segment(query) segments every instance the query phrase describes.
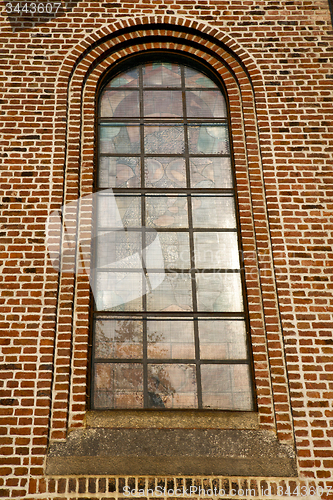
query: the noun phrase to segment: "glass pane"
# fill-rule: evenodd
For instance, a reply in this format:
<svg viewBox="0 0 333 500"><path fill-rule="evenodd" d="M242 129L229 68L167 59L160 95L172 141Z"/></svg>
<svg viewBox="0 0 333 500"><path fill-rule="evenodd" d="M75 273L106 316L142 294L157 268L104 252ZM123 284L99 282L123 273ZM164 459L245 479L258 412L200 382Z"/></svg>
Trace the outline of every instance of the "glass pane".
<svg viewBox="0 0 333 500"><path fill-rule="evenodd" d="M142 263L141 255L142 249L142 236L140 232L111 231L106 232L98 232L98 237L94 240L96 251L96 266L100 268L137 269L142 269Z"/></svg>
<svg viewBox="0 0 333 500"><path fill-rule="evenodd" d="M181 87L181 79L180 66L176 64L156 62L156 63L145 64L143 68L143 85L146 87L152 86L175 87Z"/></svg>
<svg viewBox="0 0 333 500"><path fill-rule="evenodd" d="M141 183L140 176L140 159L132 157L101 157L99 161L99 188L126 187L140 187Z"/></svg>
<svg viewBox="0 0 333 500"><path fill-rule="evenodd" d="M163 281L159 286L149 293L147 295L147 311L192 311L192 303L191 280L190 274L183 273L181 274L173 273L175 274L166 274Z"/></svg>
<svg viewBox="0 0 333 500"><path fill-rule="evenodd" d="M184 128L181 126L171 125L157 124L155 125L146 125L144 128L144 142L145 154L184 154Z"/></svg>
<svg viewBox="0 0 333 500"><path fill-rule="evenodd" d="M139 91L117 90L105 90L102 95L100 102L100 117L125 117L130 118L135 117L139 117Z"/></svg>
<svg viewBox="0 0 333 500"><path fill-rule="evenodd" d="M199 90L201 91L186 91L186 111L188 117L194 117L203 118L207 117L216 118L223 118L227 117L226 105L225 100L221 92L217 90L218 91Z"/></svg>
<svg viewBox="0 0 333 500"><path fill-rule="evenodd" d="M148 387L149 407L168 408L197 408L196 381L195 365L172 365L164 364L162 365L148 365Z"/></svg>
<svg viewBox="0 0 333 500"><path fill-rule="evenodd" d="M173 117L178 118L183 116L182 91L156 91L143 91L144 112L144 116L152 118L161 117Z"/></svg>
<svg viewBox="0 0 333 500"><path fill-rule="evenodd" d="M223 228L236 228L236 221L234 201L233 196L203 196L200 195L196 196L192 196L192 206L193 228L206 228L210 227Z"/></svg>
<svg viewBox="0 0 333 500"><path fill-rule="evenodd" d="M134 87L138 86L139 78L139 72L138 68L135 68L128 71L124 72L120 74L115 78L114 78L107 84L106 88L123 87Z"/></svg>
<svg viewBox="0 0 333 500"><path fill-rule="evenodd" d="M144 278L143 273L125 272L96 272L96 284L94 296L96 304L96 309L100 311L106 310L121 311L138 311L142 310L142 301Z"/></svg>
<svg viewBox="0 0 333 500"><path fill-rule="evenodd" d="M202 320L204 319L198 321L200 348L200 359L246 359L247 357L246 336L245 321L229 320Z"/></svg>
<svg viewBox="0 0 333 500"><path fill-rule="evenodd" d="M94 350L95 358L142 358L142 350L143 328L142 321L97 318L95 323L94 342Z"/></svg>
<svg viewBox="0 0 333 500"><path fill-rule="evenodd" d="M138 126L121 124L105 124L100 126L100 135L99 139L100 149L100 153L109 154L133 154L140 153L140 127Z"/></svg>
<svg viewBox="0 0 333 500"><path fill-rule="evenodd" d="M185 86L187 87L208 88L217 88L217 87L213 81L202 73L194 69L187 67L185 67Z"/></svg>
<svg viewBox="0 0 333 500"><path fill-rule="evenodd" d="M183 195L177 196L147 196L146 201L146 218L148 227L188 227L187 197Z"/></svg>
<svg viewBox="0 0 333 500"><path fill-rule="evenodd" d="M147 321L147 350L148 358L159 359L167 358L172 359L195 359L194 330L193 322L184 320L178 321L160 320L158 321Z"/></svg>
<svg viewBox="0 0 333 500"><path fill-rule="evenodd" d="M141 210L140 197L130 196L124 196L104 195L102 192L98 194L98 217L97 219L99 228L112 228L133 227L141 227Z"/></svg>
<svg viewBox="0 0 333 500"><path fill-rule="evenodd" d="M145 158L145 186L148 187L164 188L181 187L186 187L186 181L185 160L184 158L156 157L158 158Z"/></svg>
<svg viewBox="0 0 333 500"><path fill-rule="evenodd" d="M216 269L220 268L227 269L238 269L240 266L237 239L237 233L209 232L205 232L203 233L194 233L194 248L196 268L209 269Z"/></svg>
<svg viewBox="0 0 333 500"><path fill-rule="evenodd" d="M95 408L143 408L143 372L142 365L138 364L127 364L123 363L115 364L97 363L95 366L95 385L94 404Z"/></svg>
<svg viewBox="0 0 333 500"><path fill-rule="evenodd" d="M189 154L229 154L229 140L227 124L223 125L224 124L214 125L207 124L203 125L192 125L188 126L189 142Z"/></svg>
<svg viewBox="0 0 333 500"><path fill-rule="evenodd" d="M248 365L201 365L202 392L203 408L234 410L244 410L242 411L252 410L252 404L251 385Z"/></svg>
<svg viewBox="0 0 333 500"><path fill-rule="evenodd" d="M240 274L201 273L196 275L198 311L217 312L243 312L243 305L241 283Z"/></svg>
<svg viewBox="0 0 333 500"><path fill-rule="evenodd" d="M178 232L180 233L172 232L162 232L158 234L159 240L162 250L164 262L164 269L190 269L190 258L189 237L188 233ZM144 253L147 268L152 269L161 268L160 252L156 251L156 258L154 252L149 250L145 250ZM156 235L155 234L146 233L146 246L153 242Z"/></svg>
<svg viewBox="0 0 333 500"><path fill-rule="evenodd" d="M219 158L199 158L190 158L191 186L193 188L233 188L232 178L231 161L229 157Z"/></svg>

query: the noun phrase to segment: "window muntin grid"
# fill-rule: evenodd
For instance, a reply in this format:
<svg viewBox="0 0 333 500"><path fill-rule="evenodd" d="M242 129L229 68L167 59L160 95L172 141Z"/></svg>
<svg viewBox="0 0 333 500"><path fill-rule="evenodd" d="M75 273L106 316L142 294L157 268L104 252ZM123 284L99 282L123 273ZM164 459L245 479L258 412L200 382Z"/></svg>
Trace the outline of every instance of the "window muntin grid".
<svg viewBox="0 0 333 500"><path fill-rule="evenodd" d="M99 104L98 141L99 162L97 179L98 201L96 209L95 282L95 297L92 369L92 405L94 409L133 408L177 409L184 408L239 410L253 410L253 403L241 274L226 102L221 91L212 80L199 71L180 64L157 62L141 65L110 80L101 92ZM111 188L125 230L115 234L116 225L107 188ZM165 269L159 268L160 261L148 247L157 233L162 250ZM164 280L155 288L151 286L152 277L165 273Z"/></svg>

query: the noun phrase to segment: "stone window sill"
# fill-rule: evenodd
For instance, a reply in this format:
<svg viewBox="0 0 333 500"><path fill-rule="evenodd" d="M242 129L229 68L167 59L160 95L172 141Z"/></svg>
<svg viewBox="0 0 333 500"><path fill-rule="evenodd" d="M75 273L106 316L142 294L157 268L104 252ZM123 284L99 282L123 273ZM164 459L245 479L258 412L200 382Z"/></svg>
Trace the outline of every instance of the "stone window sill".
<svg viewBox="0 0 333 500"><path fill-rule="evenodd" d="M257 412L222 412L164 411L89 411L86 416L86 428L71 430L66 441L50 443L46 464L46 474L51 475L145 475L212 475L276 477L288 477L297 475L295 452L292 446L280 443L273 432L259 429Z"/></svg>

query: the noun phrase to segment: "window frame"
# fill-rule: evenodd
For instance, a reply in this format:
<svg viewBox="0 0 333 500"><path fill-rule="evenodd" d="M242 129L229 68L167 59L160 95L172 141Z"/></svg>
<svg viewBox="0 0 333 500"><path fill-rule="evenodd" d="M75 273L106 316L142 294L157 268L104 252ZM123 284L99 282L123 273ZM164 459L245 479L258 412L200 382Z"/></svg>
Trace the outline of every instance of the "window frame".
<svg viewBox="0 0 333 500"><path fill-rule="evenodd" d="M126 408L94 409L92 404L93 386L92 370L93 366L93 350L94 298L91 292L90 297L90 332L88 364L87 405L91 422L95 421L97 413L104 414L104 423L113 421L113 417L106 418L105 412L115 412L123 414L126 421L133 421L133 416L140 427L141 412L157 413L152 418L159 422L158 415L161 411L183 415L194 411L204 413L220 413L222 421L224 412L229 412L234 414L251 413L258 411L253 361L253 353L250 332L250 323L247 298L240 218L238 206L238 197L235 172L229 97L223 81L207 64L188 55L184 56L169 50L152 50L140 55L129 56L114 64L106 71L100 80L96 89L95 122L95 163L93 182L94 192L98 192L99 142L99 103L103 90L109 82L123 72L147 63L156 62L178 63L204 73L207 77L215 83L225 99L227 115L226 123L228 128L232 182L232 186L229 190L233 195L235 206L237 243L240 262L240 269L241 289L244 309L243 316L246 331L247 365L249 369L252 397L252 410L232 410L200 408L181 408L177 409L169 408ZM142 316L142 312L132 313L132 317ZM193 316L204 316L205 313L195 312ZM220 189L216 188L216 194L222 193ZM184 316L181 312L173 317ZM184 193L193 189L183 189ZM200 121L210 121L204 118ZM197 119L190 117L193 121ZM96 223L94 218L94 228Z"/></svg>

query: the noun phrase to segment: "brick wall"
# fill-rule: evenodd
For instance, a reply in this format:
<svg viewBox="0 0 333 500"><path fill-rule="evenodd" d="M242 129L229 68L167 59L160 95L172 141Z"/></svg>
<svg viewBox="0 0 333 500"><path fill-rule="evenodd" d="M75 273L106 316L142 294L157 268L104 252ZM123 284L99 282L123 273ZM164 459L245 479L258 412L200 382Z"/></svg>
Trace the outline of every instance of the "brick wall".
<svg viewBox="0 0 333 500"><path fill-rule="evenodd" d="M106 484L122 484L120 478L46 478L43 470L49 439L65 439L69 429L84 426L89 312L89 285L86 275L58 274L52 267L45 249L45 221L48 213L92 190L94 154L94 117L95 95L99 79L110 65L131 54L150 49L172 49L202 60L217 72L227 88L230 105L237 184L245 261L260 427L274 431L281 442L296 442L299 475L290 486L333 487L333 406L332 233L332 148L332 28L327 1L253 1L220 0L166 2L75 2L62 5L55 17L27 16L13 12L7 15L2 3L0 71L1 141L1 253L2 257L0 395L1 441L0 498L116 498L118 493ZM241 478L230 479L218 477L219 485L234 481L242 489ZM264 479L246 478L258 488Z"/></svg>

